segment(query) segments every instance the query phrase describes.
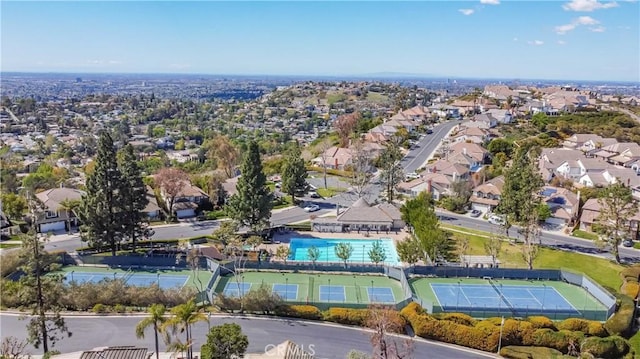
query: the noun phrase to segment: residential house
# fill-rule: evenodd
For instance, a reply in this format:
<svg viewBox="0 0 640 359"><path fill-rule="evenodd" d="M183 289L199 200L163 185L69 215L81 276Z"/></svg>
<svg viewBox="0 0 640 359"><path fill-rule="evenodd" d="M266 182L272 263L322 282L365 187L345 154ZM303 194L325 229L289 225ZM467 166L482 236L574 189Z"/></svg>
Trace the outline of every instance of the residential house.
<svg viewBox="0 0 640 359"><path fill-rule="evenodd" d="M600 136L595 134L575 134L567 138L563 143L563 147L570 149L580 149L586 143L590 141L595 141L596 143L604 139Z"/></svg>
<svg viewBox="0 0 640 359"><path fill-rule="evenodd" d="M483 213L490 213L498 206L504 185L504 176L498 176L488 181L473 188L471 197L469 201L472 209L477 210Z"/></svg>
<svg viewBox="0 0 640 359"><path fill-rule="evenodd" d="M451 158L456 154L462 154L469 157L473 159L474 162L470 169L473 172L478 169L475 167L480 167L489 160L489 152L479 145L474 143L460 142L462 143L456 143L450 146L449 147L449 152L448 156Z"/></svg>
<svg viewBox="0 0 640 359"><path fill-rule="evenodd" d="M76 201L80 201L85 192L77 189L67 188L54 188L36 194L37 199L43 204L45 211L37 217L35 225L39 233L44 233L62 231L69 231L78 226L78 220L74 212L66 206L67 202Z"/></svg>
<svg viewBox="0 0 640 359"><path fill-rule="evenodd" d="M490 116L495 119L496 119L497 123L506 124L508 124L512 122L513 118L512 114L509 110L501 109L490 109L486 111L486 114Z"/></svg>
<svg viewBox="0 0 640 359"><path fill-rule="evenodd" d="M584 203L580 217L580 224L579 228L584 231L595 232L593 225L599 222L599 218L602 208L602 206L597 198L591 198ZM640 211L629 219L631 220L627 224L629 233L631 233L633 239L638 239L639 226L640 220Z"/></svg>
<svg viewBox="0 0 640 359"><path fill-rule="evenodd" d="M440 200L443 196L451 194L451 189L453 182L451 178L441 173L423 173L420 178L407 182L400 183L397 187L397 190L401 193L408 195L413 198L417 197L420 193L424 192L431 193L431 197L436 200Z"/></svg>
<svg viewBox="0 0 640 359"><path fill-rule="evenodd" d="M551 216L545 220L546 223L565 226L565 225L574 223L578 216L579 200L579 196L567 189L550 186L545 186L540 193L542 197L542 201L548 205L551 211Z"/></svg>
<svg viewBox="0 0 640 359"><path fill-rule="evenodd" d="M366 133L364 137L365 141L380 143L384 143L391 139L398 132L398 128L392 125L382 124L371 129Z"/></svg>
<svg viewBox="0 0 640 359"><path fill-rule="evenodd" d="M343 170L352 163L352 158L353 154L351 149L334 146L325 151L320 156L313 159L311 161L315 166L324 167L330 169L334 169Z"/></svg>
<svg viewBox="0 0 640 359"><path fill-rule="evenodd" d="M209 197L203 190L192 184L187 180L184 180L182 188L178 193L174 199L173 207L173 211L176 217L180 219L184 218L188 218L196 216L196 211L200 204L209 201ZM163 199L164 198L166 207L169 208L170 202L163 188L161 188L160 191Z"/></svg>
<svg viewBox="0 0 640 359"><path fill-rule="evenodd" d="M461 126L460 130L453 134L452 133L451 139L453 143L464 142L471 142L476 144L481 145L488 141L490 135L488 131L482 128L476 127L471 127Z"/></svg>
<svg viewBox="0 0 640 359"><path fill-rule="evenodd" d="M485 113L481 114L476 114L468 121L463 122L461 125L462 126L469 128L475 127L480 128L487 130L496 126L497 124L497 120L489 115Z"/></svg>

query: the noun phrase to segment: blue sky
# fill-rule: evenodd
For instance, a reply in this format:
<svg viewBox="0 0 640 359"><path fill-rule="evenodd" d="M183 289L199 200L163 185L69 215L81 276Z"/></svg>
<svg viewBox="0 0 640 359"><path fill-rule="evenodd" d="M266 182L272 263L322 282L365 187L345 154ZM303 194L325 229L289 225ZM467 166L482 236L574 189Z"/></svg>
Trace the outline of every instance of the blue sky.
<svg viewBox="0 0 640 359"><path fill-rule="evenodd" d="M108 72L303 75L353 75L393 72L452 77L627 81L640 82L640 3L636 1L605 2L593 0L547 1L484 0L472 1L343 2L333 1L321 2L299 1L278 2L264 1L255 2L91 1L4 1L0 2L1 18L1 70L37 72Z"/></svg>

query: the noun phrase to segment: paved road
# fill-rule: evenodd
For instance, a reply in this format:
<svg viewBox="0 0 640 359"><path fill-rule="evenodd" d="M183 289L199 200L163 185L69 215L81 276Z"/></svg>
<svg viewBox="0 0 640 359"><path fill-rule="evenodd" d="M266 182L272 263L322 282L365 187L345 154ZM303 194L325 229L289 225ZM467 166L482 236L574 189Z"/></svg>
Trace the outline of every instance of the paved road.
<svg viewBox="0 0 640 359"><path fill-rule="evenodd" d="M259 318L222 318L214 317L210 320L212 325L234 322L240 324L244 333L249 337L249 353L264 352L265 349L289 339L304 347L308 351L314 350L317 359L344 359L349 351L353 349L367 352L371 350L368 333L347 327L321 325L316 323L287 320ZM134 332L135 325L140 321L141 317L105 317L73 317L65 319L69 328L73 334L71 338L66 338L59 342L54 349L64 352L87 350L96 347L123 345L143 346L153 350L154 346L152 331L147 331L144 341L136 339ZM439 343L416 340L414 346L414 358L439 358L443 359L458 358L462 359L496 357L494 355ZM19 320L17 316L1 315L0 326L2 336L12 335L21 338L26 338L25 322ZM197 323L193 329L194 345L195 351L199 351L209 326L205 323ZM34 348L33 354L40 354Z"/></svg>
<svg viewBox="0 0 640 359"><path fill-rule="evenodd" d="M540 238L543 245L558 249L569 250L581 253L595 255L603 258L610 259L614 258L611 253L601 251L595 242L548 231L542 231ZM460 215L442 211L436 211L440 218L442 223L488 232L498 233L501 229L496 225L491 224L486 221L479 218L472 218L467 215ZM640 262L640 251L632 248L621 247L619 248L621 260L628 262ZM511 228L509 234L511 238L522 238L517 232L517 228Z"/></svg>
<svg viewBox="0 0 640 359"><path fill-rule="evenodd" d="M452 128L460 123L454 120L439 124L433 127L432 134L426 135L419 141L417 147L409 151L406 156L402 159L401 164L405 174L414 172L425 164L429 158L439 146L443 140ZM326 200L329 203L345 207L349 206L358 199L357 195L351 192L345 192ZM367 188L364 197L370 204L379 199L380 194L382 191L382 185L374 178L371 185Z"/></svg>

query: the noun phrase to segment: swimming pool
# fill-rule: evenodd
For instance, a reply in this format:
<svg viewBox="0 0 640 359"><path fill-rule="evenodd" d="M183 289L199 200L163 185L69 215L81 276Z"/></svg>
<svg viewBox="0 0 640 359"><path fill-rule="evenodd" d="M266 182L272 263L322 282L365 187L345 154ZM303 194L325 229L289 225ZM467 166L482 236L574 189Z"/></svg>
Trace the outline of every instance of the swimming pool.
<svg viewBox="0 0 640 359"><path fill-rule="evenodd" d="M336 256L335 251L337 244L343 242L351 244L353 248L353 252L349 260L350 263L371 263L368 253L372 249L374 242L380 242L385 252L386 256L384 263L388 265L396 265L400 264L395 246L393 240L389 239L379 239L375 240L361 239L334 239L312 238L292 238L290 242L290 249L292 253L289 257L289 260L296 261L310 261L308 255L308 249L313 246L317 247L320 253L318 262L342 262L342 260Z"/></svg>

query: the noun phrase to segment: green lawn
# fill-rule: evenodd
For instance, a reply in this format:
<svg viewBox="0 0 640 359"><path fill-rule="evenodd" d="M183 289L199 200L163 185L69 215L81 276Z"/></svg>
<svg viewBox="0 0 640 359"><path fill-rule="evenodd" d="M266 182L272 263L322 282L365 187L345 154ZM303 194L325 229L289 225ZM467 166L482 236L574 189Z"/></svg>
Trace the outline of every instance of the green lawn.
<svg viewBox="0 0 640 359"><path fill-rule="evenodd" d="M619 275L623 266L607 260L577 253L558 250L547 248L541 248L538 256L534 262L534 268L555 269L564 268L583 273L593 279L600 284L614 289L619 290L622 284L622 280ZM513 244L505 242L502 246L500 255L498 257L501 262L501 267L512 268L526 268L526 264L522 257L521 245ZM468 254L475 255L486 255L484 244L487 239L477 235L479 231L473 231L474 234L465 234L452 232L453 237L459 244L461 239L465 237L469 239L469 247ZM463 227L458 227L457 229L466 231ZM489 233L484 232L485 237L489 235ZM450 228L455 228L455 226L450 226Z"/></svg>
<svg viewBox="0 0 640 359"><path fill-rule="evenodd" d="M20 247L22 245L19 243L0 243L0 248L5 249Z"/></svg>
<svg viewBox="0 0 640 359"><path fill-rule="evenodd" d="M376 103L388 103L389 101L389 97L385 95L378 93L369 91L367 94L367 100Z"/></svg>
<svg viewBox="0 0 640 359"><path fill-rule="evenodd" d="M346 188L340 188L330 187L326 189L324 188L319 188L315 191L324 198L328 198L333 196L339 193L346 191Z"/></svg>
<svg viewBox="0 0 640 359"><path fill-rule="evenodd" d="M572 234L572 236L584 239L591 240L598 240L598 235L594 233L584 231L580 230L574 230Z"/></svg>

